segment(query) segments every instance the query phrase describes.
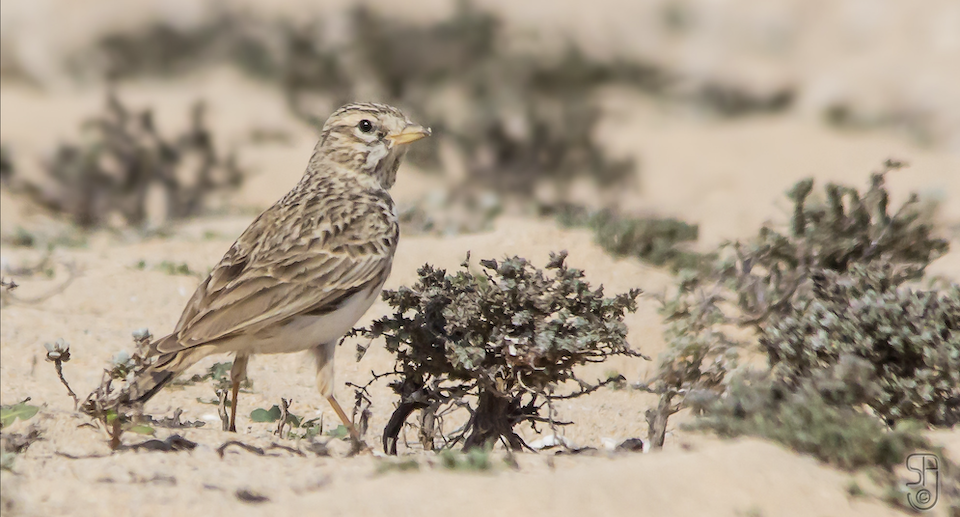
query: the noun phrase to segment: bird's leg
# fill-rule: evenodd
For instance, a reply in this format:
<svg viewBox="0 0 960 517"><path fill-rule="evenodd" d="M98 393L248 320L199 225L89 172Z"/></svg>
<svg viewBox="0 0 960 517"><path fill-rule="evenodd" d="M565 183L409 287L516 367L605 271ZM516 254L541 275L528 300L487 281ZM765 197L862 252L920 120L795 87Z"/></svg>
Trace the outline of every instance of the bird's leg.
<svg viewBox="0 0 960 517"><path fill-rule="evenodd" d="M347 416L333 395L326 397L332 407L348 430L352 439L356 442L360 442L360 436L356 428Z"/></svg>
<svg viewBox="0 0 960 517"><path fill-rule="evenodd" d="M231 395L231 407L229 425L229 432L236 432L236 421L237 401L239 389L241 381L234 379L232 380Z"/></svg>
<svg viewBox="0 0 960 517"><path fill-rule="evenodd" d="M236 432L236 415L238 403L238 396L240 385L246 378L246 370L249 356L238 354L235 358L231 371L231 407L229 425L229 432Z"/></svg>
<svg viewBox="0 0 960 517"><path fill-rule="evenodd" d="M337 342L329 342L310 349L316 361L317 371L317 385L320 392L328 401L349 432L355 444L360 444L360 436L355 427L335 398L334 393L334 354Z"/></svg>

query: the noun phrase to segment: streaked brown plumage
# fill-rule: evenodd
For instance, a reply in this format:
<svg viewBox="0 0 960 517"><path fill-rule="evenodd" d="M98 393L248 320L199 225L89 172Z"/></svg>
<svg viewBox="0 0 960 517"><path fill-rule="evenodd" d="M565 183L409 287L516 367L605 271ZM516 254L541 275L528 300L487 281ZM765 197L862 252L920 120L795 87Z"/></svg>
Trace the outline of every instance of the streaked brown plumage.
<svg viewBox="0 0 960 517"><path fill-rule="evenodd" d="M202 358L212 354L231 352L237 353L231 373L232 399L230 430L235 431L238 392L250 354L311 351L317 363L317 386L355 437L355 430L333 396L333 357L336 344L374 302L389 273L400 232L394 204L387 191L393 184L406 144L428 135L431 131L411 122L398 109L381 104L357 103L343 106L329 117L302 179L290 192L263 213L240 236L191 297L173 333L151 344L150 355L157 359L137 376L121 397L124 403L144 403L177 375Z"/></svg>

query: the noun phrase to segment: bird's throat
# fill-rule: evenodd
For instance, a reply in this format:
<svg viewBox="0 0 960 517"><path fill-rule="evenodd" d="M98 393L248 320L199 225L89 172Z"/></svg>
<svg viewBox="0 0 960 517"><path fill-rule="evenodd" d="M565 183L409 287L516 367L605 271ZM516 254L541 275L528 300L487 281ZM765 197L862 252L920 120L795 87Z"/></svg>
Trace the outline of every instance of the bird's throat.
<svg viewBox="0 0 960 517"><path fill-rule="evenodd" d="M385 145L376 145L371 148L367 155L365 163L363 167L366 171L374 172L381 166L381 162L389 155L389 151Z"/></svg>

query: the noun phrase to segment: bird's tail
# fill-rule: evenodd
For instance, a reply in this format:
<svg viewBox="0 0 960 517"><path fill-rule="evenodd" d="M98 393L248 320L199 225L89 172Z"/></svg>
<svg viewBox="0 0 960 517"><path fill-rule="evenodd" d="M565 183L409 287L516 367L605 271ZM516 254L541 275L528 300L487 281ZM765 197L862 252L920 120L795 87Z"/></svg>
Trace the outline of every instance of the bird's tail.
<svg viewBox="0 0 960 517"><path fill-rule="evenodd" d="M158 350L176 349L175 335L169 335L151 344L147 356L156 358L149 365L134 374L132 381L122 390L117 402L121 405L141 404L149 400L165 386L185 370L207 355L206 347L199 347L183 348L172 352L162 353Z"/></svg>

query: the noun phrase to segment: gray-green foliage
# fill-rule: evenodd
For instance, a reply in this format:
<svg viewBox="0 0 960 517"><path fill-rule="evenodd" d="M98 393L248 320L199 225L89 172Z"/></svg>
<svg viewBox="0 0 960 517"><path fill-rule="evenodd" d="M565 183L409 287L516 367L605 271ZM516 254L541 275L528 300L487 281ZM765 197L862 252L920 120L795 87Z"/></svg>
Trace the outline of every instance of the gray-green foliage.
<svg viewBox="0 0 960 517"><path fill-rule="evenodd" d="M778 442L800 453L811 455L828 464L846 470L867 470L886 494L878 494L891 503L909 510L905 484L910 481L898 477L894 468L904 464L908 454L919 451L937 454L941 460L938 478L941 498L948 501L960 495L959 469L947 454L923 435L924 425L914 420L900 420L891 428L873 415L860 409L864 396L876 396L877 385L869 380L874 376L872 364L864 358L844 354L834 365L813 372L793 386L786 385L769 371L744 370L731 375L723 397L709 401L702 409L704 415L683 427L694 430L710 430L724 437L757 436ZM863 496L865 492L854 481L847 488L850 495Z"/></svg>
<svg viewBox="0 0 960 517"><path fill-rule="evenodd" d="M863 194L850 187L828 184L819 203L811 200L813 181L801 181L788 194L795 208L789 229L766 226L752 239L722 246L711 266L681 273L676 294L662 300L668 350L661 356L658 373L648 387L661 394L660 406L647 414L654 446L662 443L667 417L684 406L673 399L704 391L723 393L727 374L738 366L739 350L747 344L739 327L752 329L763 343L780 382L794 387L817 371L834 367L842 357L851 353L868 361L872 371L868 377L879 386L861 399L888 417L921 417L930 424L941 425L954 419L956 399L955 364L955 334L943 332L955 320L952 290L944 294L912 292L895 288L903 282L920 278L926 265L947 251L947 242L934 236L914 195L893 214L888 209L889 196L884 185L885 174L901 164L888 162L883 172L872 175L870 188ZM816 279L829 279L841 290L829 307L818 295ZM897 271L883 281L887 287L876 285L877 276L866 271ZM902 309L911 310L914 325L906 325ZM909 358L913 367L902 368L898 362ZM923 346L922 361L911 356ZM924 332L939 328L939 338ZM890 304L875 307L862 304Z"/></svg>
<svg viewBox="0 0 960 517"><path fill-rule="evenodd" d="M859 384L872 387L872 392L864 392L858 401L867 404L880 416L891 422L907 419L917 419L936 426L950 426L960 423L960 285L955 284L942 291L920 291L900 286L909 275L885 264L853 265L845 275L826 270L814 275L812 292L807 296L795 299L785 311L773 314L760 337L760 343L769 356L776 377L794 386L815 372L833 367L847 356L863 359L870 368Z"/></svg>
<svg viewBox="0 0 960 517"><path fill-rule="evenodd" d="M249 418L254 422L265 422L270 423L278 421L281 416L281 410L278 405L273 405L269 410L261 408L257 408L252 411Z"/></svg>
<svg viewBox="0 0 960 517"><path fill-rule="evenodd" d="M887 160L884 170L871 176L870 188L861 195L856 188L829 183L824 187L825 200L811 203L809 198L815 184L809 179L796 184L787 195L794 204L790 232L782 235L769 228L767 235L760 234L773 258L795 268L824 269L843 272L853 263L863 263L883 259L896 263L926 265L947 251L947 242L932 235L933 227L923 220L925 214L915 193L894 213L889 212L889 195L885 186L886 173L904 167L902 163Z"/></svg>
<svg viewBox="0 0 960 517"><path fill-rule="evenodd" d="M796 388L788 390L769 377L750 372L734 376L728 386L724 397L705 408L705 415L687 427L694 429L708 429L727 437L747 435L764 437L784 444L799 452L813 455L823 461L844 469L855 469L874 465L886 469L902 464L907 454L919 447L930 449L930 444L922 436L920 427L906 421L889 431L881 421L855 409L851 404L838 404L831 397L857 398L855 383L859 372L843 372L819 373L813 378L804 379ZM838 389L826 394L823 385L831 385Z"/></svg>
<svg viewBox="0 0 960 517"><path fill-rule="evenodd" d="M601 112L594 100L600 88L614 84L627 85L660 98L699 104L716 113L730 116L787 109L794 98L790 88L759 95L734 86L712 83L694 85L656 63L635 58L597 59L569 41L562 52L549 54L511 44L515 39L499 16L468 1L460 1L449 16L426 22L408 22L362 5L351 11L338 38L330 38L327 30L331 24L319 19L273 20L229 10L188 27L159 21L139 30L104 34L93 48L82 48L71 58L76 72L118 78L183 73L221 63L232 63L253 76L280 86L295 114L315 123L323 123L318 104L372 96L409 109L435 129L434 137L411 149L409 158L416 163L437 163L442 143L460 149L470 182L499 192L529 194L544 180L567 186L577 177L594 177L600 186L619 185L631 175L632 163L607 157L593 140Z"/></svg>
<svg viewBox="0 0 960 517"><path fill-rule="evenodd" d="M439 455L441 464L444 468L449 470L470 471L487 471L492 469L493 465L490 460L489 450L480 447L476 447L464 452L458 452L451 450L447 450L441 451Z"/></svg>
<svg viewBox="0 0 960 517"><path fill-rule="evenodd" d="M167 136L157 130L151 110L134 111L123 105L115 95L109 94L103 114L83 122L84 138L81 142L62 144L45 163L47 177L42 181L10 173L5 181L12 191L27 196L40 205L71 217L79 226L90 227L106 223L112 216L119 215L128 224L138 226L146 222L147 214L145 200L150 189L156 187L163 192L165 215L170 220L192 216L203 210L208 196L213 191L237 188L243 179L231 156L222 156L216 152L213 139L204 121L204 106L199 102L193 108L190 127L179 135Z"/></svg>
<svg viewBox="0 0 960 517"><path fill-rule="evenodd" d="M152 433L153 429L148 425L137 422L139 415L133 415L122 412L118 412L117 407L112 398L113 390L112 384L116 380L130 380L137 371L145 367L151 361L146 356L146 351L152 339L152 335L147 328L136 329L132 334L135 347L133 353L122 350L113 356L110 369L105 369L101 382L78 407L81 412L102 422L111 438L111 446L114 450L121 445L120 438L123 431L136 429L135 432Z"/></svg>
<svg viewBox="0 0 960 517"><path fill-rule="evenodd" d="M375 473L379 475L391 472L397 472L420 471L420 465L415 458L396 459L382 458L377 460Z"/></svg>
<svg viewBox="0 0 960 517"><path fill-rule="evenodd" d="M508 36L499 18L462 1L450 16L431 23L412 23L385 16L363 5L351 11L340 45L327 38L323 20L278 21L229 12L198 26L182 28L160 22L140 31L104 35L93 49L82 49L73 60L78 71L117 77L180 73L207 66L212 62L228 62L281 88L292 112L314 125L322 125L324 116L318 108L317 98L340 103L372 95L380 100L409 109L420 122L434 127L434 137L411 149L408 158L415 163L436 165L442 141L461 149L470 182L504 193L528 194L543 180L567 183L577 177L595 177L601 185L626 179L633 168L629 161L609 159L592 140L601 113L589 97L596 87L615 81L649 82L658 80L659 73L651 67L625 63L599 63L574 50L558 60L504 48ZM455 91L465 96L454 111L442 103Z"/></svg>
<svg viewBox="0 0 960 517"><path fill-rule="evenodd" d="M26 403L31 399L28 398L16 404L0 406L0 427L7 427L13 424L17 419L25 421L36 415L40 408Z"/></svg>
<svg viewBox="0 0 960 517"><path fill-rule="evenodd" d="M359 98L374 98L405 108L418 121L434 128L434 136L411 148L407 160L432 170L452 159L466 174L459 175L442 210L431 207L429 220L412 221L412 227L429 231L475 231L486 227L502 208L528 204L534 197L547 204L568 201L575 181L591 179L598 188L610 191L636 179L633 161L609 155L595 139L603 113L598 100L611 85L630 87L664 101L693 103L725 117L787 109L793 100L791 88L757 94L733 85L706 83L695 84L654 62L635 58L598 59L570 40L556 51L515 44L515 35L495 13L470 1L460 1L448 16L432 20L405 21L360 4L335 25L346 28L330 39L328 21L310 17L291 20L266 18L230 9L186 26L157 20L146 27L105 34L90 48L80 48L71 60L76 73L119 78L186 73L228 63L282 90L290 111L311 124L320 125L332 106ZM489 195L497 196L497 210L487 210Z"/></svg>
<svg viewBox="0 0 960 517"><path fill-rule="evenodd" d="M195 374L189 378L177 378L170 382L170 386L185 386L207 381L211 381L215 390L226 390L231 388L230 374L233 364L232 360L227 362L217 362L208 367L204 374ZM251 379L244 379L241 383L241 392L247 393L253 385Z"/></svg>
<svg viewBox="0 0 960 517"><path fill-rule="evenodd" d="M354 29L352 44L369 73L359 77L340 52L324 49L313 39L312 50L292 61L291 75L303 78L293 87L288 82L287 91L296 110L299 96L320 90L338 90L345 96L363 86L375 85L386 101L408 107L435 129L435 138L411 151L410 160L425 164L438 163L440 146L444 141L460 150L468 171L467 182L505 194L529 197L540 183L551 182L567 187L577 177L590 177L602 186L621 184L631 176L632 162L610 159L596 144L593 137L601 113L589 97L597 87L614 82L643 82L658 74L649 68L630 63L603 63L589 60L582 52L573 48L556 60L505 48L508 36L500 19L463 1L451 16L431 24L407 24L364 7L354 10L351 21ZM439 92L458 92L464 95L455 113L440 102ZM340 77L331 89L331 78Z"/></svg>
<svg viewBox="0 0 960 517"><path fill-rule="evenodd" d="M198 272L192 270L186 262L176 263L168 260L164 260L152 267L153 270L162 272L170 275L201 276ZM137 269L144 270L147 264L145 260L141 259L135 266Z"/></svg>
<svg viewBox="0 0 960 517"><path fill-rule="evenodd" d="M695 252L681 248L683 244L696 242L700 230L697 226L672 218L642 217L631 217L608 210L590 212L578 207L567 207L559 211L558 218L560 223L566 226L583 226L591 228L595 233L597 243L610 253L619 256L630 256L658 266L666 266L675 272L684 269L696 269L701 263L710 259Z"/></svg>
<svg viewBox="0 0 960 517"><path fill-rule="evenodd" d="M430 415L421 421L433 423L444 407L465 403L472 416L457 439L465 437L464 447L484 446L502 437L513 449L524 445L513 429L518 423L550 420L541 413L542 401L550 399L556 386L565 381L575 381L581 387L570 396L586 393L592 388L578 379L573 368L584 363L599 362L616 355L638 355L626 342L627 329L623 321L624 313L636 310L637 289L610 297L604 296L603 288L593 289L583 278L583 271L565 266L565 253L553 254L544 272L518 256L501 261L483 259L481 275L470 272L465 261L462 270L450 275L427 264L420 269L416 285L384 292L383 297L395 313L376 321L362 333L370 337L385 337L386 349L396 356L395 372L399 377L391 386L401 398L400 405L385 433L385 447L389 450L408 414L417 408ZM433 431L428 429L425 446L432 447Z"/></svg>

